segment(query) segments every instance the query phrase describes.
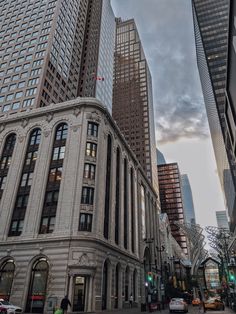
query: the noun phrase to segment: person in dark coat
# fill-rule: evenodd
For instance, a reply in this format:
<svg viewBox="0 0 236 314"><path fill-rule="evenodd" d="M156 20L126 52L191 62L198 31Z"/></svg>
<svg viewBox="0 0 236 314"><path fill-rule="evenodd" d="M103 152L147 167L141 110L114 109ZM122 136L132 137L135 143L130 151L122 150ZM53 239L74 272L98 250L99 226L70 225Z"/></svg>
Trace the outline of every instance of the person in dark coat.
<svg viewBox="0 0 236 314"><path fill-rule="evenodd" d="M64 314L66 314L68 309L68 304L71 308L71 304L69 300L67 295L62 299L60 307L63 311Z"/></svg>

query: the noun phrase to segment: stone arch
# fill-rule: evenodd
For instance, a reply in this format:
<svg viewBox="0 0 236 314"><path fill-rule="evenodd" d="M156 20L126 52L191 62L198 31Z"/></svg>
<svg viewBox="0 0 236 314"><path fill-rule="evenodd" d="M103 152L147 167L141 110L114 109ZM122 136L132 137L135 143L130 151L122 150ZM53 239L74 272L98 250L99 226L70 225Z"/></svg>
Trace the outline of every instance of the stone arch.
<svg viewBox="0 0 236 314"><path fill-rule="evenodd" d="M124 290L125 302L128 302L129 301L130 289L130 268L127 264L125 271L124 282Z"/></svg>
<svg viewBox="0 0 236 314"><path fill-rule="evenodd" d="M16 268L14 259L10 257L5 257L7 258L2 259L0 266L0 298L4 299L9 301L13 284L14 277L15 273L15 268Z"/></svg>
<svg viewBox="0 0 236 314"><path fill-rule="evenodd" d="M50 268L49 263L47 257L41 255L38 256L33 258L30 263L29 271L30 271L29 275L29 279L27 289L28 289L25 310L25 312L36 313L43 313L47 294L47 290L49 273Z"/></svg>
<svg viewBox="0 0 236 314"><path fill-rule="evenodd" d="M102 271L102 310L110 309L111 307L111 263L109 259L107 258L104 262L103 264Z"/></svg>

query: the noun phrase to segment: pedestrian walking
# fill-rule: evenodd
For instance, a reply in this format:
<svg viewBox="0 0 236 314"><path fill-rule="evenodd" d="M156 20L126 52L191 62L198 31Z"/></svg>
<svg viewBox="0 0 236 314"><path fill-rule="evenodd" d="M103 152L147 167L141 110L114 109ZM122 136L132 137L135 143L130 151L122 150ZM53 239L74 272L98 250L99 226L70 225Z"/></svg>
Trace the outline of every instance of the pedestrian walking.
<svg viewBox="0 0 236 314"><path fill-rule="evenodd" d="M134 295L130 294L129 302L130 304L130 308L132 308L133 304L133 296Z"/></svg>
<svg viewBox="0 0 236 314"><path fill-rule="evenodd" d="M71 308L71 304L69 300L67 295L62 299L60 308L63 310L63 314L67 314L68 306L68 304Z"/></svg>

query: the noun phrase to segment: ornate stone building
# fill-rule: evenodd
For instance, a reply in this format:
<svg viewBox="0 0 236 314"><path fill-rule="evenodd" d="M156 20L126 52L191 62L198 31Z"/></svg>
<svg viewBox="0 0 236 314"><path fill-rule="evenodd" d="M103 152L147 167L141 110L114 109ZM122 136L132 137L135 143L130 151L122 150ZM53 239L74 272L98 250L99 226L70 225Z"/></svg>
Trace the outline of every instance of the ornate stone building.
<svg viewBox="0 0 236 314"><path fill-rule="evenodd" d="M136 305L144 302L149 290L159 286L159 277L160 262L158 256L159 201L155 192L136 158L105 107L94 98L79 98L70 101L41 108L29 109L24 112L11 113L0 116L0 296L22 307L25 312L50 313L67 293L72 303L71 312L81 311L88 312L105 309L123 308L128 304L130 294L132 294ZM153 273L152 287L146 282L148 271Z"/></svg>

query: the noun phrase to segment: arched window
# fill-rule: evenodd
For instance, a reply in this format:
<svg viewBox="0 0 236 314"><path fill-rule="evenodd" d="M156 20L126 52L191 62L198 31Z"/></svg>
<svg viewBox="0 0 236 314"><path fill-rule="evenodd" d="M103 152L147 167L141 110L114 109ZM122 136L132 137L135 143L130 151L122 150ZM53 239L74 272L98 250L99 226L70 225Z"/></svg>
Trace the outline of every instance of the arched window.
<svg viewBox="0 0 236 314"><path fill-rule="evenodd" d="M47 289L47 284L49 267L46 259L45 258L41 258L35 262L32 268L31 275L30 283L26 307L26 312L35 313L43 313L44 306Z"/></svg>
<svg viewBox="0 0 236 314"><path fill-rule="evenodd" d="M136 301L137 297L137 289L138 285L137 278L137 272L136 268L133 272L133 294L132 292L133 296L133 300Z"/></svg>
<svg viewBox="0 0 236 314"><path fill-rule="evenodd" d="M4 188L5 188L6 180L8 172L10 166L14 148L16 140L16 136L13 132L12 134L8 135L5 142L3 149L2 154L0 161L0 201L2 196Z"/></svg>
<svg viewBox="0 0 236 314"><path fill-rule="evenodd" d="M104 263L103 271L102 286L102 310L108 309L107 308L107 302L108 294L107 296L108 290L108 263L107 259Z"/></svg>
<svg viewBox="0 0 236 314"><path fill-rule="evenodd" d="M116 157L116 185L115 204L115 243L118 244L119 244L119 231L120 223L119 225L120 213L120 150L121 149L117 148Z"/></svg>
<svg viewBox="0 0 236 314"><path fill-rule="evenodd" d="M125 275L125 301L129 301L129 277L130 273L128 265L126 268Z"/></svg>
<svg viewBox="0 0 236 314"><path fill-rule="evenodd" d="M35 128L30 134L27 147L21 178L20 185L19 185L16 199L12 217L9 232L9 236L18 236L22 233L25 215L26 209L28 204L28 200L31 188L35 166L38 155L38 151L41 138L41 131L39 128Z"/></svg>
<svg viewBox="0 0 236 314"><path fill-rule="evenodd" d="M13 280L14 277L15 265L13 260L9 259L4 263L0 269L0 299L9 300L10 297Z"/></svg>
<svg viewBox="0 0 236 314"><path fill-rule="evenodd" d="M108 239L109 233L110 207L110 197L111 177L111 165L112 155L111 157L112 151L112 140L110 135L108 135L107 144L107 155L106 174L106 180L105 197L105 201L104 220L104 236L107 240Z"/></svg>
<svg viewBox="0 0 236 314"><path fill-rule="evenodd" d="M127 249L128 247L128 201L127 180L127 160L125 157L124 162L124 248Z"/></svg>
<svg viewBox="0 0 236 314"><path fill-rule="evenodd" d="M119 300L120 294L119 287L120 281L119 283L120 278L120 275L121 267L119 263L116 265L115 274L115 301L114 308L118 308L119 306Z"/></svg>
<svg viewBox="0 0 236 314"><path fill-rule="evenodd" d="M65 154L65 150L66 140L68 133L68 125L64 123L57 125L55 134L50 164L48 178L44 202L44 205L42 213L39 233L52 233L54 229L59 193L62 176L63 163Z"/></svg>

